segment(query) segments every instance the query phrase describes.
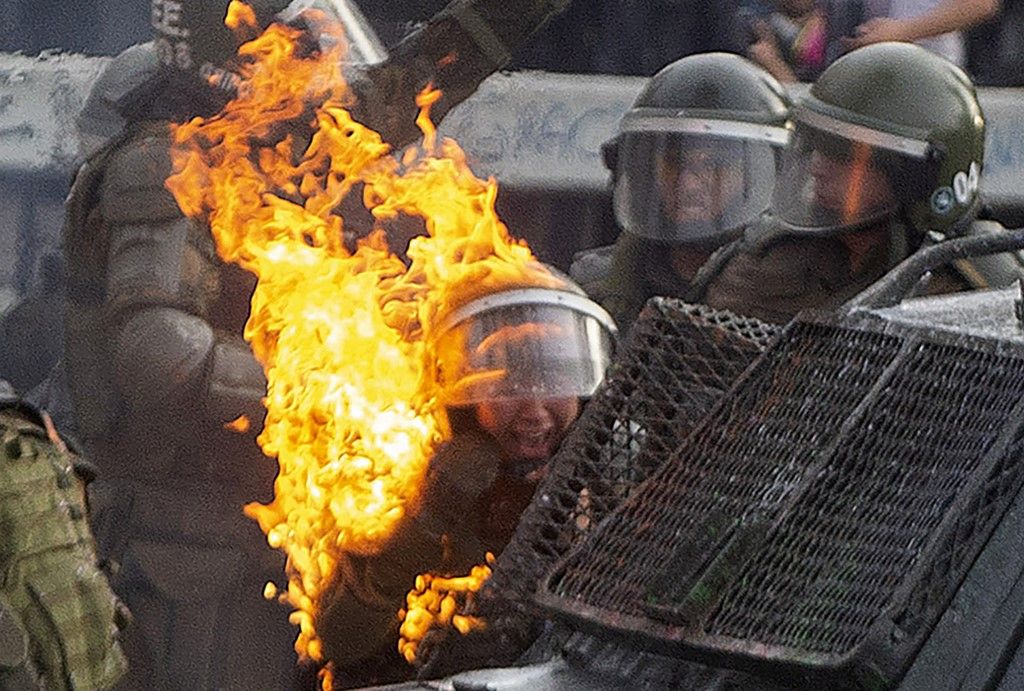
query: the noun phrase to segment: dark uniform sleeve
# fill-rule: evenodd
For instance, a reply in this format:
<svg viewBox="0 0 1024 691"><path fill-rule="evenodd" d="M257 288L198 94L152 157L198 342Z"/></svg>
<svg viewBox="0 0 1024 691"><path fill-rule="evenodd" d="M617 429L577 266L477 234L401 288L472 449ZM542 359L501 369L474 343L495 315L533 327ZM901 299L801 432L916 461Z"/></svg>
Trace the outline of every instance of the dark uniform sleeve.
<svg viewBox="0 0 1024 691"><path fill-rule="evenodd" d="M360 101L353 111L354 116L380 132L385 140L398 148L416 140L421 135L415 124L414 96L430 83L442 91L444 97L431 109L434 122L440 120L449 110L472 94L486 77L509 63L513 51L569 4L569 0L453 0L440 12L396 46L386 62L367 68L353 79L352 87Z"/></svg>
<svg viewBox="0 0 1024 691"><path fill-rule="evenodd" d="M169 136L153 133L132 138L111 155L100 190L99 209L109 243L104 316L110 328L115 383L132 410L143 413L182 401L182 410L198 410L216 422L228 422L243 414L255 423L263 418L262 400L266 386L263 371L238 333L219 332L210 325L210 313L220 292L218 261L208 227L183 215L164 183L171 171Z"/></svg>
<svg viewBox="0 0 1024 691"><path fill-rule="evenodd" d="M405 595L414 587L416 575L427 572L465 575L474 564L484 563L485 553L478 534L482 518L479 514L479 499L493 483L498 471L498 460L493 448L480 438L468 435L449 442L439 450L432 461L421 508L401 525L381 553L367 558L350 556L343 560L332 591L324 600L324 606L317 622L317 630L324 643L325 657L342 670L382 651L397 649L399 621L397 614L405 605Z"/></svg>

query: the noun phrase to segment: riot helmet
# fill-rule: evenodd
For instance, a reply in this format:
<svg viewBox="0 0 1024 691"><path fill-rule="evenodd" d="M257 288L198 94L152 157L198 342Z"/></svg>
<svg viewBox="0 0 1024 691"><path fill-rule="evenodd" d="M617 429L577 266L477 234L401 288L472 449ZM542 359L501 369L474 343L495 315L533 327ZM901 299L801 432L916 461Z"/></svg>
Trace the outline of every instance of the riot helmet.
<svg viewBox="0 0 1024 691"><path fill-rule="evenodd" d="M976 214L984 148L984 120L973 86L965 74L952 63L911 43L881 43L855 50L829 66L793 110L794 138L786 152L771 206L781 222L796 232L830 234L871 227L890 218L900 218L909 228L911 245L917 245L929 231L943 236L961 233Z"/></svg>
<svg viewBox="0 0 1024 691"><path fill-rule="evenodd" d="M788 119L789 101L782 86L771 75L745 58L728 53L708 53L690 56L674 62L653 76L622 120L614 148L605 150L606 161L615 167L614 205L617 221L628 233L672 244L719 245L739 235L745 227L768 208L775 177L777 154L789 139Z"/></svg>
<svg viewBox="0 0 1024 691"><path fill-rule="evenodd" d="M245 23L237 20L251 10L256 27L264 28L274 21L293 24L302 24L305 9L319 10L329 19L338 21L345 29L348 51L346 58L351 63L374 63L384 60L385 51L368 23L351 0L249 0L244 4L238 0L151 0L151 20L156 51L160 61L172 77L194 86L207 85L231 95L237 89L239 64L236 53L242 43L254 37L246 33ZM230 14L233 19L234 30L226 25Z"/></svg>
<svg viewBox="0 0 1024 691"><path fill-rule="evenodd" d="M617 330L612 318L569 279L551 270L556 280L533 286L513 285L475 298L450 311L440 320L434 340L438 363L438 377L443 393L443 402L449 406L469 406L496 400L586 397L591 395L603 378L612 356Z"/></svg>

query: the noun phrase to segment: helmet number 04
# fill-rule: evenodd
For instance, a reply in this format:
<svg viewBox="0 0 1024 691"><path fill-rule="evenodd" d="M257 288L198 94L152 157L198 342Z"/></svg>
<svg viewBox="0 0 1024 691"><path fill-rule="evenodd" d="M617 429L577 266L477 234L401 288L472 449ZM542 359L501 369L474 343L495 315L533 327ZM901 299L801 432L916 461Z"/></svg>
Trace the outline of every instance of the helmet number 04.
<svg viewBox="0 0 1024 691"><path fill-rule="evenodd" d="M972 200L978 191L980 172L979 166L976 162L972 162L968 172L959 171L954 175L953 182L953 189L957 202L963 205L967 204Z"/></svg>

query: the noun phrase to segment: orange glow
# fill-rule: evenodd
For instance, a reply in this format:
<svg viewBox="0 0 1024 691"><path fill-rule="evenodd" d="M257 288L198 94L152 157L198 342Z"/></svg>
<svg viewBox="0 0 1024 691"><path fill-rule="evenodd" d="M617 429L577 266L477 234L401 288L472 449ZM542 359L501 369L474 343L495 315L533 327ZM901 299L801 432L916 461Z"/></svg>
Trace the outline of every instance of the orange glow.
<svg viewBox="0 0 1024 691"><path fill-rule="evenodd" d="M251 429L251 424L249 420L246 416L243 415L224 425L226 429L242 434L246 433Z"/></svg>
<svg viewBox="0 0 1024 691"><path fill-rule="evenodd" d="M872 148L859 142L854 142L850 166L849 188L847 193L843 211L843 223L848 224L856 220L862 212L866 201L862 199Z"/></svg>
<svg viewBox="0 0 1024 691"><path fill-rule="evenodd" d="M224 24L233 31L241 26L252 27L256 27L257 23L256 17L252 8L248 5L238 0L232 0L229 4Z"/></svg>
<svg viewBox="0 0 1024 691"><path fill-rule="evenodd" d="M418 648L425 636L432 630L453 627L462 635L485 627L485 622L481 618L460 614L472 601L473 593L477 593L492 573L490 566L494 561L493 554L487 553L487 564L473 567L469 575L461 577L440 577L430 574L417 575L414 588L406 596L407 607L398 613L402 620L398 651L410 665L416 661Z"/></svg>
<svg viewBox="0 0 1024 691"><path fill-rule="evenodd" d="M368 555L377 552L407 513L414 511L429 459L448 432L429 343L437 316L472 298L512 284L556 282L536 260L524 242L513 240L495 213L496 183L475 178L458 146L450 140L437 141L428 113L439 92L426 90L417 101L425 142L396 159L377 133L352 119L346 107L353 101L342 76L343 30L321 26L336 47L321 55L296 49L297 30L275 24L238 51L245 58L239 95L219 115L174 127L173 174L166 182L184 213L208 221L221 257L254 273L258 280L244 334L267 374L266 420L258 444L280 466L272 503L245 507L267 535L268 544L287 553L288 586L278 597L292 608L291 621L299 627L296 651L320 660L321 646L313 626L320 599L335 572L340 551ZM384 229L379 226L352 247L345 244L339 204L362 184L362 203L380 224L401 214L424 219L426 234L409 242L409 266L388 251Z"/></svg>
<svg viewBox="0 0 1024 691"><path fill-rule="evenodd" d="M514 325L506 325L496 330L481 341L475 349L477 355L483 355L496 348L503 348L511 345L522 344L530 342L540 342L550 338L557 337L565 332L559 325L529 322L524 324Z"/></svg>

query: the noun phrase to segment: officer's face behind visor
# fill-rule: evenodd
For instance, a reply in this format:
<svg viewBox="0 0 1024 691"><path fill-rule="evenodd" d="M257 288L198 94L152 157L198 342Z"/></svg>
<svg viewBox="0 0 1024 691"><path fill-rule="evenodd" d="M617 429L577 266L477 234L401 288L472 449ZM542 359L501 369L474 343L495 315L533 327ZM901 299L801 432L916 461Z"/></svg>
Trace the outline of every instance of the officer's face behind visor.
<svg viewBox="0 0 1024 691"><path fill-rule="evenodd" d="M486 311L461 321L446 331L438 340L438 355L446 405L467 406L499 400L562 398L576 398L590 396L603 378L612 353L612 333L598 316L565 308L559 305L519 304Z"/></svg>
<svg viewBox="0 0 1024 691"><path fill-rule="evenodd" d="M590 396L603 378L611 356L613 334L610 319L587 299L576 295L560 294L561 298L579 304L583 311L568 308L560 304L523 303L506 305L470 316L444 332L438 341L441 380L445 388L445 403L450 406L473 408L477 422L497 442L505 457L513 461L544 462L551 456L580 412L581 399ZM543 298L551 297L552 291L535 291Z"/></svg>
<svg viewBox="0 0 1024 691"><path fill-rule="evenodd" d="M615 210L620 224L633 234L673 244L720 244L739 234L742 229L768 208L775 176L776 150L781 143L754 138L682 132L624 131L618 155L617 182L615 193ZM736 126L757 130L757 126L731 123Z"/></svg>
<svg viewBox="0 0 1024 691"><path fill-rule="evenodd" d="M937 163L924 142L917 142L818 116L812 113L809 118L815 125L798 117L792 143L784 155L779 179L774 192L772 207L776 215L789 225L813 231L827 232L870 225L893 216L903 204L913 201L930 189L937 175Z"/></svg>

